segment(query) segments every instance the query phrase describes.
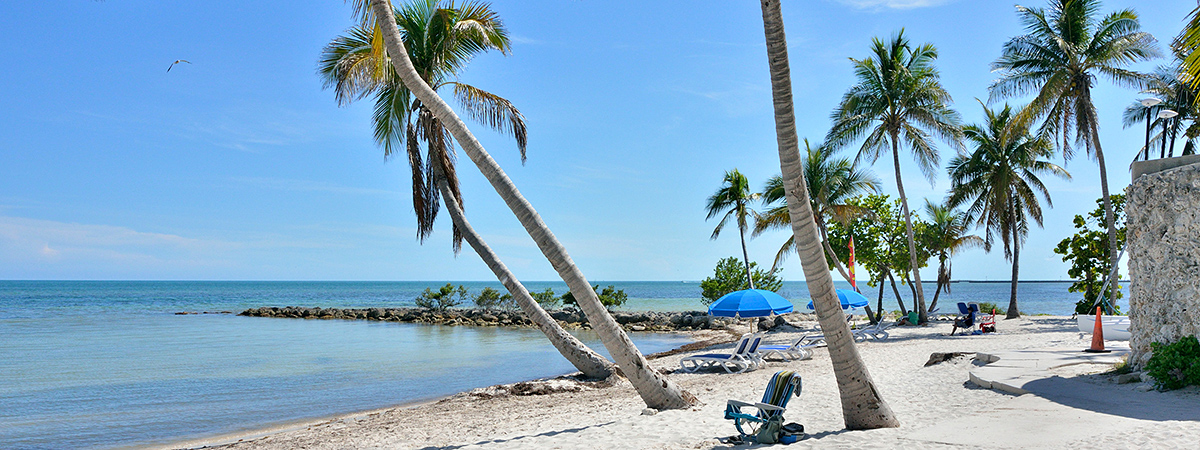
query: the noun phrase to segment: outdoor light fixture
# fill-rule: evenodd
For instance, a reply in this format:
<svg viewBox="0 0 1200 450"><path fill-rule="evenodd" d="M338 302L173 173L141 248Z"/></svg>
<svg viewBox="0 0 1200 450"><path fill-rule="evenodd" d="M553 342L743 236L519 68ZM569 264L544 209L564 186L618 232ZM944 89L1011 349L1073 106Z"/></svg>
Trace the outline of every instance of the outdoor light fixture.
<svg viewBox="0 0 1200 450"><path fill-rule="evenodd" d="M1153 97L1149 97L1139 101L1146 109L1146 129L1144 153L1143 160L1149 160L1149 146L1151 123L1151 108L1161 103L1160 99ZM1134 159L1136 162L1136 155Z"/></svg>
<svg viewBox="0 0 1200 450"><path fill-rule="evenodd" d="M1159 112L1157 116L1162 121L1163 127L1163 131L1161 136L1162 142L1160 149L1160 159L1167 156L1167 142L1168 120L1179 115L1177 112L1169 109L1164 109ZM1171 151L1173 155L1173 147Z"/></svg>

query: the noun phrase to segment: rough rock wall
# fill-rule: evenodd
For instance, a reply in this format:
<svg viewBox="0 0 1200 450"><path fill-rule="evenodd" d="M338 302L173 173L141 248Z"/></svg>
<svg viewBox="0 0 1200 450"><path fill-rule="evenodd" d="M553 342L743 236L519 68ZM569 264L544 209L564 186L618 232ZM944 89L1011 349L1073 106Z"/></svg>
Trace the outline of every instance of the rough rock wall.
<svg viewBox="0 0 1200 450"><path fill-rule="evenodd" d="M1173 342L1186 335L1200 335L1200 163L1140 176L1128 187L1126 204L1130 281L1129 315L1131 322L1131 344L1134 354L1130 362L1143 365L1150 357L1150 342Z"/></svg>

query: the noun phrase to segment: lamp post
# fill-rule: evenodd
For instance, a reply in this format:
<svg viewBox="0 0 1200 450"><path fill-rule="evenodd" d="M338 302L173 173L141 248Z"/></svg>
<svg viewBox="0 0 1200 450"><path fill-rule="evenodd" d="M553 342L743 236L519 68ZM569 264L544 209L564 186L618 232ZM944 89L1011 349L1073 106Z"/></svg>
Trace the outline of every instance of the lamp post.
<svg viewBox="0 0 1200 450"><path fill-rule="evenodd" d="M1160 159L1166 157L1166 152L1168 125L1169 119L1176 117L1178 113L1169 109L1164 109L1158 113L1158 118L1162 120L1163 124L1162 144L1160 152ZM1173 154L1173 147L1172 152Z"/></svg>
<svg viewBox="0 0 1200 450"><path fill-rule="evenodd" d="M1146 109L1146 132L1144 154L1143 161L1148 161L1150 152L1149 145L1151 122L1151 108L1161 103L1161 99L1150 97L1139 101Z"/></svg>

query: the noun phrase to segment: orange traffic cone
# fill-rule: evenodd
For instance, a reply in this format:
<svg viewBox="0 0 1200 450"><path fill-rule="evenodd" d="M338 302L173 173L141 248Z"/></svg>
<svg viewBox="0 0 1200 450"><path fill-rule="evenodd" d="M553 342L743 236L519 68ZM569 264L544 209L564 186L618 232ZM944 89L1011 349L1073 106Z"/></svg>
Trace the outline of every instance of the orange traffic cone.
<svg viewBox="0 0 1200 450"><path fill-rule="evenodd" d="M1096 315L1091 347L1083 351L1093 353L1106 353L1111 351L1105 350L1104 346L1103 329L1102 325L1101 308L1097 306L1096 311Z"/></svg>

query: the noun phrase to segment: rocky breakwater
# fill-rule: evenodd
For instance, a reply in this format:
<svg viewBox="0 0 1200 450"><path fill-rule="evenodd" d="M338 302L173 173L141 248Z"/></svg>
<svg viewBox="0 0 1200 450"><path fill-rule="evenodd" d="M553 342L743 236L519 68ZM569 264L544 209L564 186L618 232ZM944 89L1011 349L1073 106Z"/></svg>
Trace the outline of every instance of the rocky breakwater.
<svg viewBox="0 0 1200 450"><path fill-rule="evenodd" d="M534 327L533 323L518 311L489 309L450 309L442 310L418 308L329 308L288 306L252 308L239 313L239 316L315 319L370 320L433 324L453 326L495 326ZM626 331L681 331L705 329L725 329L732 323L731 319L710 317L705 312L688 311L684 312L611 312L614 318ZM585 316L576 309L547 311L551 316L566 328L591 328Z"/></svg>

